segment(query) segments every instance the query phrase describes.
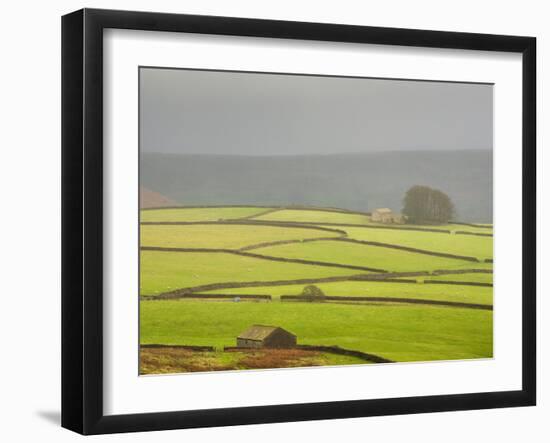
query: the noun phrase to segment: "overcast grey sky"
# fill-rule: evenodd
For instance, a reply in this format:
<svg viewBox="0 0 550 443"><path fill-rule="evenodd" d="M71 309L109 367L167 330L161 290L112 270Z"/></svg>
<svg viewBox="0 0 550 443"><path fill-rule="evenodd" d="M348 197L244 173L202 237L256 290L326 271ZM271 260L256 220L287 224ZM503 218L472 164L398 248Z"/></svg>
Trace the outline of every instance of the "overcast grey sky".
<svg viewBox="0 0 550 443"><path fill-rule="evenodd" d="M493 125L493 89L492 85L346 78L142 68L140 72L140 139L142 152L260 155L326 154L388 150L427 150L492 149Z"/></svg>

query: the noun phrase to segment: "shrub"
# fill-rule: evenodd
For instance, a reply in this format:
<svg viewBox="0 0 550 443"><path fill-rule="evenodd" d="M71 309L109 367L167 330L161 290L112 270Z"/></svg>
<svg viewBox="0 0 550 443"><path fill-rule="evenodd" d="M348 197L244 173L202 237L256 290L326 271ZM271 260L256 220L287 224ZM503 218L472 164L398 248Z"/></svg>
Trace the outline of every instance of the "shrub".
<svg viewBox="0 0 550 443"><path fill-rule="evenodd" d="M320 300L324 298L325 296L324 292L321 289L314 285L308 285L303 288L301 296L307 297L311 299L312 299L312 301Z"/></svg>

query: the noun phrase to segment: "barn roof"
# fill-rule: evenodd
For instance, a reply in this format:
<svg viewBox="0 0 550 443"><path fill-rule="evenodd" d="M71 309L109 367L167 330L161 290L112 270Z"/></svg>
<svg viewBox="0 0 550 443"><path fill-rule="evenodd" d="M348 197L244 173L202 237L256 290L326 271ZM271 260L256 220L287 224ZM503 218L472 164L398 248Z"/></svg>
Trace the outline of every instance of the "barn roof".
<svg viewBox="0 0 550 443"><path fill-rule="evenodd" d="M388 208L379 208L374 210L376 211L374 212L383 213L392 213L392 210Z"/></svg>
<svg viewBox="0 0 550 443"><path fill-rule="evenodd" d="M241 333L237 338L251 340L255 340L259 341L263 340L268 337L276 330L281 328L275 326L259 325L253 325Z"/></svg>

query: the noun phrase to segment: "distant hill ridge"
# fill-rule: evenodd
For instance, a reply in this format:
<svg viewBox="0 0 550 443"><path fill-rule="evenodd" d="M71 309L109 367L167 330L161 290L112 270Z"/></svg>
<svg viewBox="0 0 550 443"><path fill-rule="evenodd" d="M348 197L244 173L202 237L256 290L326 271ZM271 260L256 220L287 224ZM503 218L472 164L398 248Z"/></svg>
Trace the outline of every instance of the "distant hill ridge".
<svg viewBox="0 0 550 443"><path fill-rule="evenodd" d="M396 211L401 211L403 194L411 185L420 184L436 187L447 193L455 204L457 211L456 219L466 222L492 223L492 151L486 150L449 151L379 152L374 153L296 156L229 156L186 154L141 154L141 183L148 192L144 203L163 206L182 205L188 206L215 205L309 206L342 208L354 211L369 212L378 207L388 207Z"/></svg>
<svg viewBox="0 0 550 443"><path fill-rule="evenodd" d="M159 193L146 188L142 186L140 188L140 208L145 209L158 208L163 207L176 206L177 202Z"/></svg>

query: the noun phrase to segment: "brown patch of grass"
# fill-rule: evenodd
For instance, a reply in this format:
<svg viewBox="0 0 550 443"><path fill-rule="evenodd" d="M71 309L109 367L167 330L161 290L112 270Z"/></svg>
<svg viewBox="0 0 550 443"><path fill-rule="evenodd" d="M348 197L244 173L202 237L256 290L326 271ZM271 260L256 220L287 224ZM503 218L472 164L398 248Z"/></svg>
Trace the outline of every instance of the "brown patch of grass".
<svg viewBox="0 0 550 443"><path fill-rule="evenodd" d="M234 365L232 365L220 360L215 352L201 351L196 351L173 347L175 348L142 348L140 352L140 374L144 375L149 374L175 373L188 372L221 371L235 369Z"/></svg>
<svg viewBox="0 0 550 443"><path fill-rule="evenodd" d="M266 349L259 351L245 351L245 357L240 360L240 364L249 369L278 368L313 366L317 366L322 364L322 360L319 352L294 349Z"/></svg>
<svg viewBox="0 0 550 443"><path fill-rule="evenodd" d="M173 347L164 347L160 348L142 348L140 352L140 375L194 372L202 372L232 370L319 366L325 363L322 352L297 349L266 349L234 350L226 352L218 352L198 351Z"/></svg>

